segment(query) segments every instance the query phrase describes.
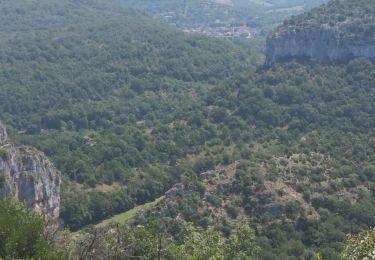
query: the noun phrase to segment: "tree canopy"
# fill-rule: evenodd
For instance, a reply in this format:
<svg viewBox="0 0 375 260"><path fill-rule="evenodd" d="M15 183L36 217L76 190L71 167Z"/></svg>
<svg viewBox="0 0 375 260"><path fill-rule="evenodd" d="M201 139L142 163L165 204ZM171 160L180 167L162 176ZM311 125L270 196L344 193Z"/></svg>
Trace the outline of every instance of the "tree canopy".
<svg viewBox="0 0 375 260"><path fill-rule="evenodd" d="M14 199L0 199L0 257L4 259L10 258L15 259L48 258L52 256L51 248L49 242L44 237L44 223L40 216L38 216L30 210L26 209L24 205Z"/></svg>

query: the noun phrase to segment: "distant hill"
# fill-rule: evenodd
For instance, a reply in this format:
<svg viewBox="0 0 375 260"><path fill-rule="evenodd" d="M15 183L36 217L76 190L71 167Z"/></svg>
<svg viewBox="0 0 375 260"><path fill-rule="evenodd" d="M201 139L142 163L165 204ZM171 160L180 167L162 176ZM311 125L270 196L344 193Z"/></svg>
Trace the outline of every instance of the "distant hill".
<svg viewBox="0 0 375 260"><path fill-rule="evenodd" d="M227 0L223 1L213 0L209 0L205 1L201 0L163 0L159 1L141 0L119 0L134 8L144 11L153 16L161 18L169 23L185 29L202 27L207 28L241 26L247 26L262 31L268 31L286 18L294 14L298 14L306 10L325 2L327 0L315 0L311 1L303 0L286 0L282 1L266 0Z"/></svg>

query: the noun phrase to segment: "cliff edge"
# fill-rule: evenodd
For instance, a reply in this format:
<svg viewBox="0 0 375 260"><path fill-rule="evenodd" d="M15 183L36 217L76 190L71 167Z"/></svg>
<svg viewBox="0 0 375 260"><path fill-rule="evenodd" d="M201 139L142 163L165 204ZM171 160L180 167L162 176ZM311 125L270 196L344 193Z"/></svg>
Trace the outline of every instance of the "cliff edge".
<svg viewBox="0 0 375 260"><path fill-rule="evenodd" d="M44 217L45 220L48 225L54 225L58 223L60 204L60 196L61 176L60 172L56 169L48 158L43 153L32 147L26 146L16 146L8 141L6 128L0 123L0 197L14 197L23 202L25 205Z"/></svg>
<svg viewBox="0 0 375 260"><path fill-rule="evenodd" d="M268 37L266 49L267 64L270 65L280 60L291 58L305 58L326 63L333 62L338 62L358 57L362 57L371 59L375 59L375 1L365 0L340 0L338 1L331 1L327 4L301 15L286 21Z"/></svg>

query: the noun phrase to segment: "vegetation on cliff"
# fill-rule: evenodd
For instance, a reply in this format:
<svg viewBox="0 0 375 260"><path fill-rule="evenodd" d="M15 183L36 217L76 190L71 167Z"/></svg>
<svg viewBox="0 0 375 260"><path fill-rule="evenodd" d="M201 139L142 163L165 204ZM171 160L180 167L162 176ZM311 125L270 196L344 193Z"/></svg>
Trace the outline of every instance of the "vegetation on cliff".
<svg viewBox="0 0 375 260"><path fill-rule="evenodd" d="M333 0L325 4L310 11L287 20L284 22L284 26L282 26L277 30L282 30L290 28L304 29L315 26L320 26L324 25L332 27L337 27L342 35L342 37L362 40L375 41L374 34L375 36L375 3L371 0Z"/></svg>

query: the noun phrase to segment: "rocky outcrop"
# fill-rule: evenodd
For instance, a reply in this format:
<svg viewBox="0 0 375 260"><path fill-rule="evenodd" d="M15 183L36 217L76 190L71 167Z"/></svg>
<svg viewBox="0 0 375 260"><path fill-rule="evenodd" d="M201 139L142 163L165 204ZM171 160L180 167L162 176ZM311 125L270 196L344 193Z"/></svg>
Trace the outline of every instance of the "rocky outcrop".
<svg viewBox="0 0 375 260"><path fill-rule="evenodd" d="M22 146L18 147L8 142L5 128L0 124L0 197L14 197L22 201L25 205L44 217L48 225L53 225L57 224L59 215L61 175L48 158L41 152L32 147L26 146Z"/></svg>
<svg viewBox="0 0 375 260"><path fill-rule="evenodd" d="M338 62L352 58L359 57L363 57L373 59L375 58L375 42L361 38L351 38L342 33L339 25L331 27L327 25L322 25L320 26L311 27L283 28L282 30L278 30L269 37L267 41L266 53L267 59L267 64L270 65L279 60L291 58L306 58L326 63L329 62Z"/></svg>

